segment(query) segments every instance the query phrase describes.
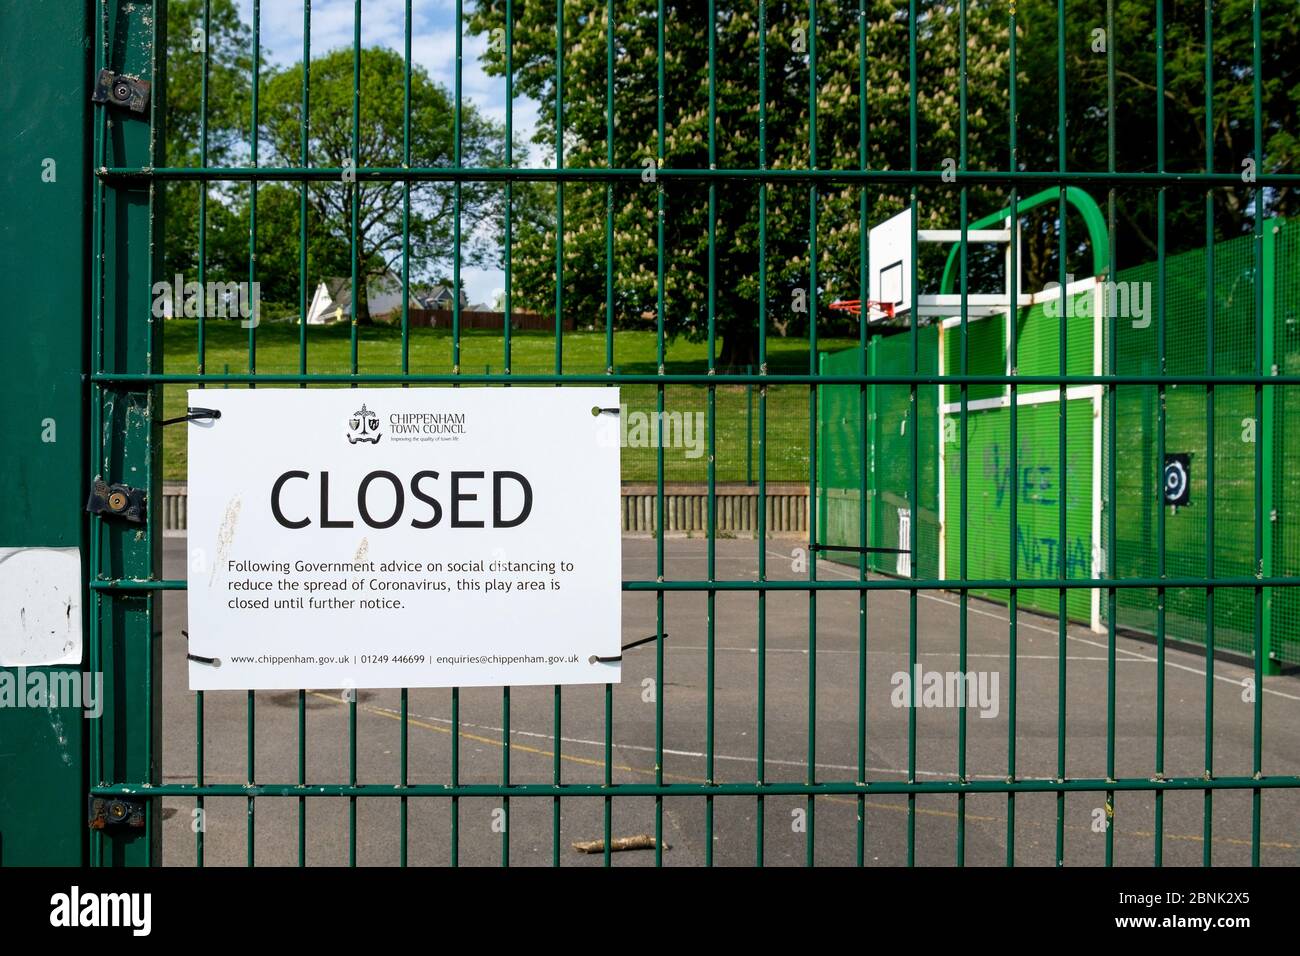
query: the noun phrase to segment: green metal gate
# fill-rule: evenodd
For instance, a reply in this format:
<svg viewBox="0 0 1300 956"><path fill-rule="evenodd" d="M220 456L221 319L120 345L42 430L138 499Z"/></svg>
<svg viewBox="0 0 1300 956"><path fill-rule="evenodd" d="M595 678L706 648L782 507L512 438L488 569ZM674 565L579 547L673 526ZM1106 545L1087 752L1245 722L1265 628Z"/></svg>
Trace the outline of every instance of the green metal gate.
<svg viewBox="0 0 1300 956"><path fill-rule="evenodd" d="M980 439L966 406L982 389L1057 389L1059 415L1022 415L1012 406L1006 420L1010 475L1018 474L1018 433L1056 431L1055 460L1047 464L1059 476L1068 468L1066 435L1079 426L1066 412L1065 389L1099 385L1106 393L1109 487L1115 488L1121 397L1147 389L1154 394L1155 453L1159 461L1175 428L1169 410L1184 393L1205 397L1205 426L1212 442L1216 421L1213 396L1231 392L1258 422L1275 414L1279 429L1295 430L1295 322L1286 325L1287 356L1272 356L1262 332L1268 305L1263 284L1253 284L1253 352L1232 363L1179 368L1169 339L1163 198L1168 190L1240 186L1239 172L1172 172L1164 168L1164 7L1156 6L1159 143L1156 169L1132 173L1115 168L1113 129L1108 169L1066 168L1065 3L1056 8L1060 160L1055 169L1022 169L1015 103L1021 93L1016 4L1005 7L1010 105L1004 169L967 168L966 2L959 3L961 152L955 170L922 168L917 160L918 1L894 4L894 26L905 24L911 152L905 166L868 168L871 90L858 90L857 157L832 167L818 164L818 52L820 43L857 44L858 79L865 82L871 43L867 2L779 6L784 21L773 27L768 19L778 4L757 0L757 136L751 162L731 169L717 165L716 2L709 0L707 155L697 166L667 167L665 26L670 5L660 0L636 8L657 18L657 144L654 169L657 372L615 373L614 298L621 278L613 269L613 192L617 184L643 181L648 166L614 164L616 57L614 3L583 12L605 20L608 164L597 168L566 167L564 129L565 32L578 24L578 11L562 0L554 4L557 150L554 167L517 168L509 154L500 168L462 166L460 116L462 31L456 30L457 117L454 164L423 169L315 166L304 153L293 167L258 164L257 77L253 83L251 153L243 165L209 166L206 135L197 166L167 166L160 133L165 84L166 1L90 0L84 20L66 27L89 41L94 64L82 64L73 49L59 52L89 78L103 70L148 80L153 91L143 114L111 103L95 103L85 152L93 170L88 211L76 231L89 246L87 468L74 495L52 488L31 500L44 516L80 508L92 477L130 482L155 503L160 500L162 387L196 384L209 387L442 384L444 386L622 384L654 391L656 410L668 408L674 387L706 389L709 522L704 573L669 576L665 554L665 453L658 451L655 574L623 582L625 592L653 595L656 612L653 776L641 782L614 782L614 687L604 688L602 782L564 779L561 741L562 688L554 688L552 779L521 781L511 776L510 688L502 689L502 765L499 783L466 783L460 777L460 692L451 690L451 759L443 783L410 783L407 694L402 692L399 778L383 784L358 782L357 700L349 701L346 779L318 780L307 772L306 692L297 693L298 767L261 767L256 764L257 697L246 696L247 783L215 783L204 779L205 697L194 694L197 733L194 783L165 780L161 765L160 597L187 586L161 575L161 531L156 507L141 528L99 515L87 519L87 667L107 675L104 716L86 723L84 789L92 798L143 800L144 826L136 832L90 831L84 842L71 840L96 865L148 865L160 862L161 798L184 798L199 808L217 796L247 800L249 864L254 860L254 815L266 800L297 803L297 846L300 863L309 861L306 798L347 801L349 860L356 861L358 802L372 800L401 802L400 862L407 862L408 807L414 800L445 802L452 834L445 858L459 862L460 802L473 797L551 805L551 863L561 864L561 815L564 801L601 801L605 864L612 863L610 843L620 805L637 798L654 801L656 863L663 861L664 800L687 798L698 803L706 862L713 862L716 807L726 798L753 809L755 862L764 863L765 807L785 796L804 802L807 864L815 863L814 821L819 800L856 802L855 861L867 862L866 802L878 795L906 798L908 864L916 862L918 798L944 798L955 809L956 862L965 863L968 797L1005 797L1006 862L1016 861L1016 800L1039 794L1056 798L1055 861L1064 860L1066 795L1093 794L1104 799L1108 816L1123 815L1125 794L1155 795L1155 863L1162 862L1164 795L1179 792L1204 794L1204 862L1211 863L1214 794L1248 792L1252 798L1251 861L1260 863L1263 790L1300 788L1300 775L1263 773L1264 708L1262 693L1253 702L1253 773L1215 775L1213 740L1207 739L1204 772L1167 775L1163 759L1165 638L1175 594L1205 594L1221 611L1206 615L1207 715L1214 697L1214 623L1218 613L1232 613L1253 649L1255 685L1262 683L1266 595L1294 612L1300 576L1268 574L1264 555L1271 544L1265 503L1295 500L1296 488L1282 476L1272 490L1264 485L1270 473L1264 443L1254 444L1253 527L1233 531L1253 544L1249 568L1180 567L1167 554L1165 509L1155 509L1155 564L1127 571L1119 547L1107 550L1105 573L1096 579L1067 574L1060 548L1057 567L1021 575L1013 516L1009 526L1010 575L969 577L965 535L960 560L941 578L936 559L939 472L926 450L936 443L938 390L951 390L962 411L958 415L957 488L947 492L966 520L971 514L972 450ZM353 306L349 373L308 373L310 334L303 324L297 372L259 372L256 326L248 331L247 368L218 371L208 366L202 320L193 372L164 374L161 321L151 311L151 289L159 276L165 188L176 183L294 184L303 193L311 181L454 183L456 249L460 249L459 191L466 183L504 184L507 288L510 289L511 188L523 182L557 183L554 369L520 374L513 368L508 322L499 372L478 373L462 367L460 296L453 297L453 368L427 372L410 366L405 301L401 360L389 372L360 372L361 347ZM937 343L916 323L889 341L874 340L861 322L858 348L835 364L818 365L818 322L825 321L818 215L826 196L836 190L856 190L859 200L860 297L866 299L868 192L893 189L916 205L919 190L951 189L960 199L962 230L974 186L1004 190L1013 208L1019 195L1043 185L1059 189L1062 208L1068 184L1108 188L1108 227L1115 234L1117 189L1157 192L1161 199L1156 365L1126 368L1112 325L1103 375L1067 368L1065 323L1060 326L1059 365L1029 372L976 369L975 332L963 313L954 363L937 373ZM1008 765L1002 780L968 774L964 709L955 720L955 779L941 781L917 774L917 713L908 712L908 772L904 780L879 779L868 770L867 653L873 597L884 590L907 595L910 611L909 663L918 662L917 600L922 593L956 591L961 598L961 669L966 669L969 594L1000 591L1012 609L1007 637L1011 671ZM757 388L757 497L767 497L769 393L778 388L807 390L808 485L811 512L806 575L790 580L769 574L767 534L761 504L754 577L720 575L714 519L716 479L716 389L754 385ZM602 263L607 309L604 372L572 373L565 368L565 186L604 187L609 215L602 224L612 254ZM742 373L719 367L715 337L717 233L713 213L720 189L752 189L758 201L757 369ZM693 372L666 372L666 197L691 185L707 190L707 367ZM1108 770L1104 777L1070 778L1065 771L1066 628L1075 596L1098 590L1106 607L1109 699L1105 702ZM752 780L720 782L715 771L715 634L719 608L732 597L750 598L757 607L757 709ZM706 599L705 780L680 782L664 772L665 711L677 689L665 684L666 607L688 593ZM767 764L766 730L783 717L771 712L765 674L768 599L790 593L807 596L807 758L798 780L775 779ZM1017 606L1055 609L1059 618L1057 769L1053 775L1026 776L1016 770ZM856 596L859 612L853 769L828 775L818 772L818 596ZM1153 595L1159 669L1152 773L1121 777L1115 771L1115 627ZM789 309L770 289L767 250L769 194L778 187L806 190L808 260L804 285L810 314L807 370L774 371L768 367L773 318ZM793 21L806 44L808 107L806 164L776 166L769 155L767 73L775 29L787 38ZM867 456L875 469L858 468L856 523L834 529L835 511L820 494L818 463L828 455ZM831 537L863 550L856 576L818 574ZM861 432L835 442L818 407L835 403L856 407ZM1254 156L1262 156L1260 4L1254 4ZM362 3L355 3L352 157L357 155ZM5 36L51 36L35 14L7 10ZM905 575L869 576L871 570L891 570L865 549L883 545L910 554ZM819 6L857 24L856 35L819 36ZM499 2L507 64L523 0ZM1300 176L1261 171L1252 186L1257 203L1269 187L1300 184ZM34 808L5 809L8 848L15 820L53 828ZM1259 277L1266 241L1264 218L1256 217L1249 242ZM913 514L900 539L884 508L906 503ZM256 280L256 202L250 224L250 281ZM1271 547L1293 555L1295 521ZM1107 511L1108 541L1121 541L1116 509ZM935 430L894 425L917 416L936 423ZM1106 55L1112 104L1116 87L1114 49ZM1295 286L1290 280L1278 299L1295 310ZM195 862L204 862L204 834L195 833ZM253 38L260 37L260 2L253 0ZM311 0L303 3L304 35L310 39ZM1059 509L1058 540L1066 540L1067 509ZM961 290L968 289L965 245L960 260ZM1113 829L1106 828L1106 863L1113 862ZM86 834L63 814L62 833ZM351 217L356 230L358 188L351 189ZM1228 159L1207 156L1207 168L1222 170ZM502 832L502 860L508 862L510 829ZM409 91L410 4L405 19ZM305 274L307 225L299 233Z"/></svg>

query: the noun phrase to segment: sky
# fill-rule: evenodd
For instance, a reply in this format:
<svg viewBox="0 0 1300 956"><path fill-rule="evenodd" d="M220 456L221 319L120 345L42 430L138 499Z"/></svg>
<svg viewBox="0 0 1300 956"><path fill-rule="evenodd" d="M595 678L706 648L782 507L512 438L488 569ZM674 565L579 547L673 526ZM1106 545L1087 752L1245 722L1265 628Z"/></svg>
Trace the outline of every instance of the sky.
<svg viewBox="0 0 1300 956"><path fill-rule="evenodd" d="M453 91L455 82L456 0L412 0L412 60L438 82ZM272 65L279 67L299 62L303 38L303 4L297 0L264 0L260 5L261 51ZM496 122L504 122L506 110L505 77L488 77L479 62L489 39L465 32L462 42L462 97ZM311 0L311 48L314 55L342 47L350 49L354 38L354 0ZM362 47L385 46L403 52L405 31L405 0L363 0L361 20ZM504 283L502 270L462 267L462 284L471 303L491 302ZM512 121L518 138L529 143L537 121L538 105L527 97L515 97ZM244 21L251 26L253 0L236 0Z"/></svg>

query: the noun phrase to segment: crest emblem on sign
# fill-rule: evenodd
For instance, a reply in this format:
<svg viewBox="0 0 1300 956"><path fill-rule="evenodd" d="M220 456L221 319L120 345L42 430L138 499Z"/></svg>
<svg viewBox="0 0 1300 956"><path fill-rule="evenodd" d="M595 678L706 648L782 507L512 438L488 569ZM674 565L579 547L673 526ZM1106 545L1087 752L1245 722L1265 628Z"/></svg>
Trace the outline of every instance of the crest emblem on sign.
<svg viewBox="0 0 1300 956"><path fill-rule="evenodd" d="M371 411L363 404L360 410L353 413L349 420L349 428L347 434L348 441L352 444L363 442L378 443L383 434L379 431L379 419L377 414Z"/></svg>

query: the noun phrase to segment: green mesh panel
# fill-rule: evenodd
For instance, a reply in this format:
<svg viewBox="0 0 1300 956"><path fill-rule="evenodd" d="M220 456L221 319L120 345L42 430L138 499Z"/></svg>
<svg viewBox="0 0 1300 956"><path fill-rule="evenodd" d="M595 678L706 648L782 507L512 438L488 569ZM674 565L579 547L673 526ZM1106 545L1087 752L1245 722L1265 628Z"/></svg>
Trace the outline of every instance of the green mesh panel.
<svg viewBox="0 0 1300 956"><path fill-rule="evenodd" d="M1294 385L1275 388L1274 406L1273 489L1277 520L1273 523L1272 575L1277 576L1300 576L1300 389ZM1275 332L1275 361L1282 374L1300 374L1300 221L1279 222L1275 242L1273 320ZM1274 589L1271 596L1272 618L1272 651L1282 662L1292 664L1300 663L1300 588Z"/></svg>
<svg viewBox="0 0 1300 956"><path fill-rule="evenodd" d="M909 507L912 477L912 439L908 417L911 390L905 385L870 385L866 390L868 436L865 460L862 454L861 390L855 386L819 386L819 446L818 531L821 544L861 546L859 509L861 468L868 469L868 546L894 548L908 546L899 542L899 509L907 509L916 523L917 573L921 578L938 576L938 425L935 387L919 387L918 480L919 509ZM911 338L909 333L871 339L868 348L868 369L880 375L907 374L911 372ZM937 329L933 326L918 330L918 367L922 373L937 373ZM822 355L821 370L826 375L858 373L859 350L853 349ZM894 575L898 570L896 554L874 554L867 557L868 569ZM857 555L831 552L826 557L856 566Z"/></svg>
<svg viewBox="0 0 1300 956"><path fill-rule="evenodd" d="M1115 490L1108 497L1116 506L1115 574L1119 577L1156 577L1159 569L1157 543L1163 462L1158 459L1158 390L1153 386L1127 386L1117 389ZM1243 440L1245 419L1254 418L1253 389L1248 386L1220 386L1215 389L1214 575L1230 577L1252 574L1254 549L1255 445ZM1166 388L1166 453L1190 453L1192 465L1191 500L1187 506L1165 510L1165 573L1170 576L1204 576L1207 572L1207 482L1206 389L1200 386ZM1248 373L1254 368L1254 297L1253 240L1248 236L1216 244L1214 252L1215 327L1215 374ZM1169 374L1206 373L1206 251L1195 250L1166 259L1166 355ZM1118 373L1125 374L1158 374L1155 304L1158 287L1157 264L1151 262L1119 273L1121 283L1150 283L1151 321L1124 315L1117 320ZM1214 639L1216 647L1249 654L1253 646L1253 593L1248 589L1217 590L1214 599ZM1172 638L1199 643L1206 641L1207 598L1204 590L1167 591L1165 633ZM1117 626L1147 632L1156 631L1156 593L1130 589L1117 592Z"/></svg>
<svg viewBox="0 0 1300 956"><path fill-rule="evenodd" d="M1006 316L1002 315L979 319L969 319L967 323L967 368L971 375L1002 375L1006 373L1005 355L1006 345ZM961 369L961 331L959 326L944 330L945 375L959 374ZM976 384L968 387L967 396L970 401L1000 397L1005 391L1004 385L996 384ZM945 402L952 403L960 401L960 386L947 384Z"/></svg>
<svg viewBox="0 0 1300 956"><path fill-rule="evenodd" d="M1059 464L1059 414L1057 401L1034 405L1021 405L1017 410L1017 480L1013 483L1009 408L968 412L968 512L963 519L960 508L961 449L958 416L948 416L953 423L945 450L946 577L961 577L960 534L968 533L969 579L1010 577L1010 512L1013 493L1017 509L1017 576L1026 579L1057 578L1061 569L1059 514L1061 491ZM1066 516L1065 577L1085 580L1091 576L1092 548L1092 438L1093 404L1088 398L1067 401L1065 506ZM1019 607L1056 613L1059 591L1033 589L1019 592ZM1090 619L1090 596L1087 590L1073 589L1067 593L1067 616L1085 622ZM1008 592L971 592L1005 602Z"/></svg>
<svg viewBox="0 0 1300 956"><path fill-rule="evenodd" d="M1019 311L1017 334L1017 367L1019 375L1060 375L1060 302L1038 304ZM1068 297L1066 324L1067 374L1091 374L1093 370L1093 338L1096 303L1094 291ZM1021 394L1058 389L1056 385L1024 385L1019 387Z"/></svg>
<svg viewBox="0 0 1300 956"><path fill-rule="evenodd" d="M900 427L908 406L906 386L871 386L866 390L868 435L865 456L857 387L822 387L819 523L825 543L858 545L859 467L868 468L868 545L897 546L897 508L905 505L910 481L910 437ZM970 411L968 512L960 515L960 448L954 415L945 454L946 576L960 576L960 532L966 530L971 579L1009 575L1008 409ZM1101 514L1102 540L1120 578L1158 576L1157 542L1163 461L1158 459L1157 387L1124 385L1117 388L1115 484L1103 492L1103 508L1115 507L1116 539L1108 540L1108 515ZM1254 417L1254 390L1249 386L1219 385L1214 391L1214 575L1233 578L1254 573L1255 444L1247 440ZM1191 503L1164 511L1165 573L1171 577L1207 575L1207 388L1171 385L1165 389L1165 451L1192 456ZM1020 475L1018 573L1024 577L1052 577L1057 551L1057 405L1051 402L1018 409ZM1271 539L1266 572L1273 576L1300 576L1300 388L1280 386L1265 390L1268 422L1253 428L1265 462ZM1253 237L1241 236L1214 247L1214 373L1251 374L1255 361L1255 279ZM1165 264L1166 370L1170 375L1207 373L1205 249L1168 257ZM1272 359L1282 374L1300 374L1300 223L1267 223L1265 322L1272 330ZM1075 399L1067 402L1067 574L1089 577L1092 480L1106 481L1110 436L1103 431L1101 473L1093 476L1091 402ZM1116 327L1117 374L1158 375L1158 264L1149 263L1120 272ZM921 389L919 574L937 573L937 465L932 390ZM1019 372L1052 376L1059 372L1059 320L1040 305L1022 311L1017 328ZM1216 590L1212 626L1216 647L1248 654L1253 650L1254 596L1248 588ZM1300 664L1300 589L1280 588L1267 596L1266 612L1271 654L1285 664ZM1204 589L1167 591L1164 630L1169 638L1203 644L1207 638L1207 597ZM969 322L968 367L973 374L1002 372L1006 329L1000 319ZM1149 634L1157 629L1154 591L1118 589L1116 626ZM1092 323L1074 317L1067 326L1067 372L1086 375L1093 367ZM879 374L910 369L909 336L873 339L867 365ZM858 352L852 350L823 356L826 374L857 372ZM1057 592L1025 590L1019 604L1055 613ZM945 332L945 369L952 375L960 369L960 334ZM1089 620L1089 594L1079 589L1068 596L1067 610L1073 620ZM921 371L933 370L934 328L922 330ZM872 555L867 566L891 573L897 565L893 555ZM970 401L1003 394L997 385L969 387ZM945 385L946 401L958 401L959 388Z"/></svg>

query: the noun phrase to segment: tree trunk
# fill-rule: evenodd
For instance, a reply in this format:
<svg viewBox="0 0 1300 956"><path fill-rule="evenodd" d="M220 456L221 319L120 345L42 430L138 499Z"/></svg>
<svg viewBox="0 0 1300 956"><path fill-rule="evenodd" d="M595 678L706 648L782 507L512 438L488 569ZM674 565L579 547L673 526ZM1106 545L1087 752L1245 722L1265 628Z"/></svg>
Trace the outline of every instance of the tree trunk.
<svg viewBox="0 0 1300 956"><path fill-rule="evenodd" d="M354 289L354 300L356 304L356 325L361 326L369 326L374 324L370 313L368 299L368 284L367 277L363 273L358 280L359 289Z"/></svg>
<svg viewBox="0 0 1300 956"><path fill-rule="evenodd" d="M756 324L742 321L737 321L729 324L722 330L723 334L721 352L717 359L717 365L722 368L741 368L752 365L757 372L758 358L758 330Z"/></svg>

